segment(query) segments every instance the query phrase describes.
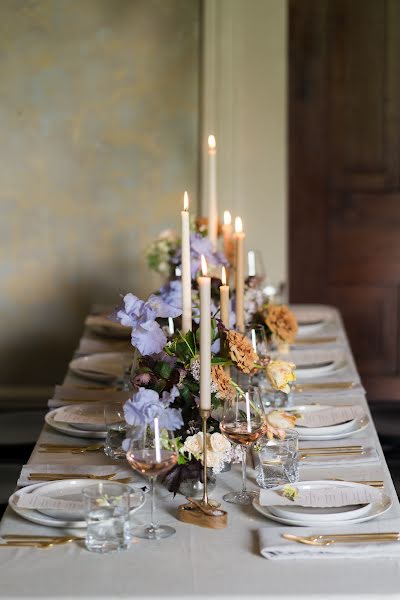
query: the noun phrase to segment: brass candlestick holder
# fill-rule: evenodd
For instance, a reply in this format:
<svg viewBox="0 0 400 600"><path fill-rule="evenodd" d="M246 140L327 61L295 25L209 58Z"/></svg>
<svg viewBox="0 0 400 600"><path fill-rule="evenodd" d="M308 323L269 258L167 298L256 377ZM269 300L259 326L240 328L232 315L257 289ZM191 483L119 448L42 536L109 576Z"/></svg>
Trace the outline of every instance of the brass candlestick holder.
<svg viewBox="0 0 400 600"><path fill-rule="evenodd" d="M207 422L211 413L211 409L200 409L200 414L202 421L203 445L203 497L201 501L188 497L189 503L180 506L178 510L178 519L184 522L215 529L221 529L227 527L227 512L217 507L209 502L207 490Z"/></svg>

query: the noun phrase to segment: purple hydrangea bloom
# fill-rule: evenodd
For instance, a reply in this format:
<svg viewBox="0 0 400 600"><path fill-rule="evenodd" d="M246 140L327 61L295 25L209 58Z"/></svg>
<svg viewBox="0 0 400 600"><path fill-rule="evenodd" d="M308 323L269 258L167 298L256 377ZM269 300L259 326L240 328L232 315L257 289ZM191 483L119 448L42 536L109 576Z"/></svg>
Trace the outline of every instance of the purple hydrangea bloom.
<svg viewBox="0 0 400 600"><path fill-rule="evenodd" d="M161 352L167 340L165 335L156 320L159 317L164 318L171 317L175 317L181 314L181 309L168 303L162 297L152 294L146 302L145 302L130 293L124 297L125 308L118 311L117 316L123 325L132 327L132 333L131 337L132 343L144 356Z"/></svg>
<svg viewBox="0 0 400 600"><path fill-rule="evenodd" d="M149 320L141 324L132 330L131 340L134 347L138 349L140 353L144 356L160 353L167 341L166 336L157 322Z"/></svg>
<svg viewBox="0 0 400 600"><path fill-rule="evenodd" d="M159 290L159 294L162 299L170 305L179 309L182 311L182 285L181 280L173 280L166 284Z"/></svg>
<svg viewBox="0 0 400 600"><path fill-rule="evenodd" d="M212 244L208 237L203 236L197 232L191 232L190 237L191 263L191 275L193 280L200 268L201 255L203 254L208 264L216 266L220 264L228 265L228 261L222 253L214 252ZM181 261L181 249L179 248L175 256L174 262L180 266Z"/></svg>
<svg viewBox="0 0 400 600"><path fill-rule="evenodd" d="M160 402L158 393L156 391L144 388L140 388L124 405L124 416L127 423L132 426L143 426L148 424L158 417L164 408Z"/></svg>
<svg viewBox="0 0 400 600"><path fill-rule="evenodd" d="M162 401L156 391L144 388L140 388L124 405L124 414L126 422L130 425L141 428L148 425L152 426L154 418L158 417L159 421L159 425L161 429L165 428L171 430L178 429L183 426L183 422L180 409L169 408L169 405L178 394L179 396L179 391L173 387L170 393L164 392Z"/></svg>

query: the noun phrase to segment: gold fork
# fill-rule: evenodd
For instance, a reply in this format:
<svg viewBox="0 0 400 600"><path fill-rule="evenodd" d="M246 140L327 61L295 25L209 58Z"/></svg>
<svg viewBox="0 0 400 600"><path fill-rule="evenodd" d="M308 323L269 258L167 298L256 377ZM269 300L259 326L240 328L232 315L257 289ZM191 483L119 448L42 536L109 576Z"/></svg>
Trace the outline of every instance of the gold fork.
<svg viewBox="0 0 400 600"><path fill-rule="evenodd" d="M5 543L0 543L0 547L23 547L44 548L48 548L69 543L79 539L75 537L68 538L47 538L47 540L44 538L40 538L35 539L31 538L25 538L11 539Z"/></svg>
<svg viewBox="0 0 400 600"><path fill-rule="evenodd" d="M364 450L351 450L344 452L314 452L308 453L310 452L303 452L299 453L299 460L304 460L308 458L317 457L328 457L351 456L360 456L364 454Z"/></svg>
<svg viewBox="0 0 400 600"><path fill-rule="evenodd" d="M396 532L389 532L385 533L367 533L320 535L308 536L296 536L298 535L284 533L282 536L286 540L314 546L329 546L338 543L349 543L372 542L379 542L400 541L400 533Z"/></svg>
<svg viewBox="0 0 400 600"><path fill-rule="evenodd" d="M121 478L116 478L116 473L114 473L102 476L103 475L85 474L72 474L40 473L32 473L28 477L29 480L39 480L54 481L66 479L84 479L103 480L107 480L122 483L127 483L131 481L131 477Z"/></svg>

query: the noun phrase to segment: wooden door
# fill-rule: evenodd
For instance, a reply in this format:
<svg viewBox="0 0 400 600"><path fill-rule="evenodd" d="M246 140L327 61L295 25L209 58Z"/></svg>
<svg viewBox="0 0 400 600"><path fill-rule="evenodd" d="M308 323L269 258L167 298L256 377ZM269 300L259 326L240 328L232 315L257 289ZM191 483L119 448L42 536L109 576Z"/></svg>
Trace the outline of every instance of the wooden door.
<svg viewBox="0 0 400 600"><path fill-rule="evenodd" d="M289 276L290 298L291 302L319 302L337 305L343 314L356 360L371 399L400 399L399 305L400 255L400 0L289 0Z"/></svg>

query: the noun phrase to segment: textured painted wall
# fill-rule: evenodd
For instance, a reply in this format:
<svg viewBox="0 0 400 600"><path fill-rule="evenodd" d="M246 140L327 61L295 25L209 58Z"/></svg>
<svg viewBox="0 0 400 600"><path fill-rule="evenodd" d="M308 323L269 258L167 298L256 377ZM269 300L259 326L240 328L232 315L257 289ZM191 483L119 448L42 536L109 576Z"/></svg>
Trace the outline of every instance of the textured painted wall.
<svg viewBox="0 0 400 600"><path fill-rule="evenodd" d="M154 286L141 253L152 237L165 226L177 226L183 189L196 193L197 179L199 0L1 0L0 5L0 312L1 318L0 359L0 383L47 383L60 379L80 331L83 317L93 301L114 301L118 293L131 289L144 295Z"/></svg>

